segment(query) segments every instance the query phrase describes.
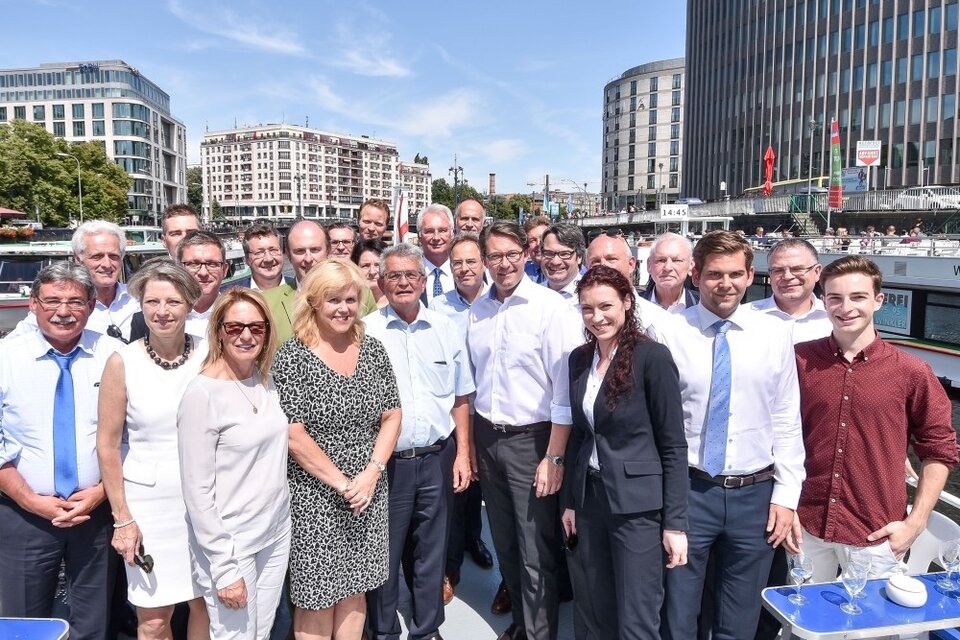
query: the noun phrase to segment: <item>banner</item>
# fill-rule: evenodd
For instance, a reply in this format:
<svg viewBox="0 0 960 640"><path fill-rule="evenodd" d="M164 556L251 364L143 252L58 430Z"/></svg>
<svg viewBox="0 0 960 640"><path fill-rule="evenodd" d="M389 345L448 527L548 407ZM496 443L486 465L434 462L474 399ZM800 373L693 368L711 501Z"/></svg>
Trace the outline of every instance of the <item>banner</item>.
<svg viewBox="0 0 960 640"><path fill-rule="evenodd" d="M847 194L859 192L867 192L870 188L869 169L866 167L847 167L842 170L842 182L843 192Z"/></svg>
<svg viewBox="0 0 960 640"><path fill-rule="evenodd" d="M832 209L842 209L843 205L842 170L842 162L840 144L839 125L835 118L831 118L831 161L830 182L828 200L828 206Z"/></svg>
<svg viewBox="0 0 960 640"><path fill-rule="evenodd" d="M394 187L392 209L394 212L394 223L392 239L392 243L395 245L404 241L409 231L409 202L401 187Z"/></svg>

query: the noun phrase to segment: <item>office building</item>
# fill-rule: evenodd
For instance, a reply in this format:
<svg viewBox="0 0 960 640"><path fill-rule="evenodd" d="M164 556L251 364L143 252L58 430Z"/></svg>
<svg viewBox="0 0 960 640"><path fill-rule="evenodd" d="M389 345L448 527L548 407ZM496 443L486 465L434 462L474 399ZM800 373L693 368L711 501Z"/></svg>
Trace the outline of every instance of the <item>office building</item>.
<svg viewBox="0 0 960 640"><path fill-rule="evenodd" d="M130 174L134 180L128 196L128 221L144 223L152 222L168 204L186 201L186 132L184 124L171 115L169 95L130 65L120 60L55 63L20 69L0 69L0 123L21 119L41 124L52 134L71 142L97 141L104 145L107 155Z"/></svg>
<svg viewBox="0 0 960 640"><path fill-rule="evenodd" d="M432 185L432 178L428 164L409 162L402 162L399 168L399 174L401 186L408 198L410 214L417 214L431 203Z"/></svg>

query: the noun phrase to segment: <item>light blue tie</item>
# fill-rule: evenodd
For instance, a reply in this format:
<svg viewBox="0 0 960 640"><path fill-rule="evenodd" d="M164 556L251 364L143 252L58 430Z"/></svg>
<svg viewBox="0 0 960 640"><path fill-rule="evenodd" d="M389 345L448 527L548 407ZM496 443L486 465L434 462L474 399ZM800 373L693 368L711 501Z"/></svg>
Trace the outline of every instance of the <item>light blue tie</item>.
<svg viewBox="0 0 960 640"><path fill-rule="evenodd" d="M712 325L716 332L713 351L713 365L705 431L704 456L704 470L712 476L718 476L725 467L726 446L730 407L731 379L732 375L730 353L726 334L732 324L727 320L720 320Z"/></svg>
<svg viewBox="0 0 960 640"><path fill-rule="evenodd" d="M77 453L74 386L70 366L80 352L79 346L68 355L64 355L53 349L48 350L49 355L55 359L60 369L60 373L55 390L53 417L54 479L54 486L57 494L65 499L74 493L78 487Z"/></svg>
<svg viewBox="0 0 960 640"><path fill-rule="evenodd" d="M438 297L443 295L443 290L440 278L442 272L440 268L436 267L433 271L434 276L433 289L433 297Z"/></svg>

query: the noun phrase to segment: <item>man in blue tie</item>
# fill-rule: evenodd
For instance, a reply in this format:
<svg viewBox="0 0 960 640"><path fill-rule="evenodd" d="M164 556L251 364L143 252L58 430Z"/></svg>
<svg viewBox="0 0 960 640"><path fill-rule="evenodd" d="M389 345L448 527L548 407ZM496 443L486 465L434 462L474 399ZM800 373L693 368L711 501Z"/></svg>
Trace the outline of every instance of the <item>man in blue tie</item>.
<svg viewBox="0 0 960 640"><path fill-rule="evenodd" d="M452 212L445 205L433 203L425 207L418 217L418 234L424 257L423 262L426 275L425 288L420 300L428 307L434 298L454 289L455 285L449 262L450 248L454 233L454 221Z"/></svg>
<svg viewBox="0 0 960 640"><path fill-rule="evenodd" d="M118 560L110 545L114 527L103 489L95 449L99 380L107 358L123 344L111 337L84 329L95 304L95 287L86 266L63 261L42 269L33 282L29 306L37 319L38 329L0 341L0 552L0 617L50 617L61 561L65 563L72 638L103 640L107 633L111 588Z"/></svg>
<svg viewBox="0 0 960 640"><path fill-rule="evenodd" d="M800 425L798 384L791 333L787 324L740 304L753 279L752 248L746 240L728 230L707 233L694 248L693 280L701 292L700 302L675 316L679 322L657 326L658 337L669 347L679 370L690 466L688 565L674 569L667 576L660 635L665 640L687 640L697 637L697 615L704 587L716 593L712 638L716 640L752 640L756 631L761 606L759 594L766 583L774 548L784 543L792 523L804 476L804 452ZM715 551L715 584L704 586L705 570L710 551Z"/></svg>

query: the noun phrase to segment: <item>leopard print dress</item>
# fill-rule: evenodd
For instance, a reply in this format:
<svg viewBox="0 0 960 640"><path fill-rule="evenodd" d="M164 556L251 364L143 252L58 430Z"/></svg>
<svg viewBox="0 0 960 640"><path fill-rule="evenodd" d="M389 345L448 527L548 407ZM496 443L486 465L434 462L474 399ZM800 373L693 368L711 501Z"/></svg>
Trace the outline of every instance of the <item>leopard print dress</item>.
<svg viewBox="0 0 960 640"><path fill-rule="evenodd" d="M333 489L305 471L291 457L288 461L292 530L290 561L290 598L295 607L312 610L326 609L349 596L374 589L386 581L388 570L388 490L386 474L381 475L371 505L358 516L353 516L348 505ZM284 412L291 423L303 423L307 432L346 477L355 477L368 465L379 430L382 412L400 407L398 388L385 348L376 338L366 337L361 342L356 372L347 378L330 368L295 336L279 347L273 367L273 376Z"/></svg>

